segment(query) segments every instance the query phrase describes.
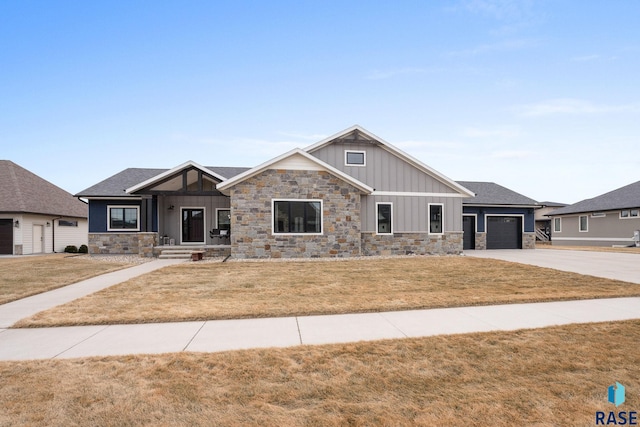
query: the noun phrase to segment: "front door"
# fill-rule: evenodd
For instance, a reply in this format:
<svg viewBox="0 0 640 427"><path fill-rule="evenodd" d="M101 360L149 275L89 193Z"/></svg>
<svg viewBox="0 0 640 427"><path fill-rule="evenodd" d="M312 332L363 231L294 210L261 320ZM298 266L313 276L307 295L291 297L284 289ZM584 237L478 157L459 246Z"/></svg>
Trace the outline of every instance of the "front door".
<svg viewBox="0 0 640 427"><path fill-rule="evenodd" d="M14 224L13 219L0 219L0 254L4 255L9 254L13 254L13 232Z"/></svg>
<svg viewBox="0 0 640 427"><path fill-rule="evenodd" d="M205 243L204 225L205 223L204 212L204 208L182 208L182 243Z"/></svg>
<svg viewBox="0 0 640 427"><path fill-rule="evenodd" d="M463 250L471 250L475 249L475 216L469 216L465 215L463 218Z"/></svg>
<svg viewBox="0 0 640 427"><path fill-rule="evenodd" d="M43 227L42 225L33 225L33 253L35 254L44 252L43 251L43 242L44 238Z"/></svg>

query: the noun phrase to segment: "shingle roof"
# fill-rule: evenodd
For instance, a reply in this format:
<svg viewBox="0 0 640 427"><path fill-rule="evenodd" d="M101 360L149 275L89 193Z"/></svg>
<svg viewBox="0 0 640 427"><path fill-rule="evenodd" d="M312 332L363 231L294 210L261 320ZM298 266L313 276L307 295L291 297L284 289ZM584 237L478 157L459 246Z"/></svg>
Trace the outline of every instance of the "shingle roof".
<svg viewBox="0 0 640 427"><path fill-rule="evenodd" d="M127 194L125 190L165 172L171 169L132 168L128 168L76 194L77 197L134 197L133 195ZM241 167L219 167L215 166L211 167L207 166L206 168L227 179L237 175L249 169Z"/></svg>
<svg viewBox="0 0 640 427"><path fill-rule="evenodd" d="M18 165L8 160L0 160L0 212L29 213L81 218L87 218L88 214L87 205L69 193Z"/></svg>
<svg viewBox="0 0 640 427"><path fill-rule="evenodd" d="M555 210L549 213L548 216L579 213L603 211L621 209L636 208L640 208L640 181L628 185L590 199L586 199L569 206Z"/></svg>
<svg viewBox="0 0 640 427"><path fill-rule="evenodd" d="M463 199L463 204L472 205L502 205L535 206L539 204L536 201L516 192L492 182L457 181L457 183L477 194L474 198Z"/></svg>

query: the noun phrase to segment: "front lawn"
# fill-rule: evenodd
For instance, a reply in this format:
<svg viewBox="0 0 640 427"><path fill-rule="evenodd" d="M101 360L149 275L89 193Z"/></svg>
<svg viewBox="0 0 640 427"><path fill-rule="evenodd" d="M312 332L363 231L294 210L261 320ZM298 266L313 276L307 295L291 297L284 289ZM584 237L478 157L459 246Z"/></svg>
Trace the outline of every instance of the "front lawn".
<svg viewBox="0 0 640 427"><path fill-rule="evenodd" d="M637 348L640 337L640 320L622 322L576 325L511 332L498 332L349 344L241 351L209 354L183 353L154 356L138 356L0 363L0 425L59 426L116 426L161 425L201 426L222 425L304 426L373 425L406 426L595 426L596 411L637 411L640 407L640 353ZM626 402L619 409L607 401L607 388L617 381L626 386Z"/></svg>
<svg viewBox="0 0 640 427"><path fill-rule="evenodd" d="M488 259L452 256L436 257L381 258L328 262L264 262L186 263L164 268L20 321L18 327L182 321L384 311L477 305L631 296L640 296L640 285L526 265Z"/></svg>

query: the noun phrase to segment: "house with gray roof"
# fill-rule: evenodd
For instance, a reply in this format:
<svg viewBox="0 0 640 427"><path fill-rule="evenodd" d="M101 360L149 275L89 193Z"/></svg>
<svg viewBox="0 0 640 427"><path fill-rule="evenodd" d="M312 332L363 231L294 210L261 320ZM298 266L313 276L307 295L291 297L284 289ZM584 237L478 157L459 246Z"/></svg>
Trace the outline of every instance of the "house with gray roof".
<svg viewBox="0 0 640 427"><path fill-rule="evenodd" d="M640 181L638 181L590 199L583 200L571 205L554 210L548 214L552 221L552 245L601 246L610 246L614 245L627 246L635 245L634 236L640 234L635 232L640 229Z"/></svg>
<svg viewBox="0 0 640 427"><path fill-rule="evenodd" d="M292 258L347 257L368 255L429 254L459 253L463 250L462 200L475 196L473 192L366 130L356 125L303 149L294 149L253 168L206 167L190 160L171 169L127 169L76 194L89 202L89 224L88 237L90 253L135 253L145 256L171 256L179 251L205 252L209 255L230 255L236 258Z"/></svg>
<svg viewBox="0 0 640 427"><path fill-rule="evenodd" d="M87 204L75 198L71 194L9 160L0 160L0 255L16 255L61 252L69 245L79 246L87 243L87 219L88 209Z"/></svg>
<svg viewBox="0 0 640 427"><path fill-rule="evenodd" d="M464 199L463 208L464 249L534 249L536 240L534 212L540 206L536 201L512 190L492 182L456 181L461 185L475 193L475 197Z"/></svg>

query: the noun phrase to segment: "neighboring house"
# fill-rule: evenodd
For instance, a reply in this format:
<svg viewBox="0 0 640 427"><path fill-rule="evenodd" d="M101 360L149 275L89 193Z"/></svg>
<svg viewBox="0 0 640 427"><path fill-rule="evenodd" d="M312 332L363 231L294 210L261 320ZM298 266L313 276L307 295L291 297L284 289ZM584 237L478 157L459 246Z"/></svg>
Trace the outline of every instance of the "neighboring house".
<svg viewBox="0 0 640 427"><path fill-rule="evenodd" d="M552 223L552 245L586 245L593 246L634 245L634 232L640 229L640 181L639 181L593 198L584 200L562 208L554 210L549 213Z"/></svg>
<svg viewBox="0 0 640 427"><path fill-rule="evenodd" d="M567 204L547 201L539 202L540 208L535 210L535 227L537 240L543 241L547 242L551 240L551 220L548 214L557 209L567 206Z"/></svg>
<svg viewBox="0 0 640 427"><path fill-rule="evenodd" d="M495 183L489 182L458 181L459 184L476 193L475 197L463 200L464 249L531 249L535 248L534 212L539 206L536 201Z"/></svg>
<svg viewBox="0 0 640 427"><path fill-rule="evenodd" d="M87 243L87 204L75 198L69 193L10 161L0 159L0 255L21 255L58 252L63 252L67 245L79 246Z"/></svg>
<svg viewBox="0 0 640 427"><path fill-rule="evenodd" d="M305 149L294 149L252 169L204 167L190 161L172 169L127 169L77 194L89 200L89 248L91 253L139 253L146 256L156 255L174 245L203 249L210 254L229 254L237 258L349 257L364 255L428 254L460 253L462 249L462 199L474 196L471 191L360 127L354 126Z"/></svg>

